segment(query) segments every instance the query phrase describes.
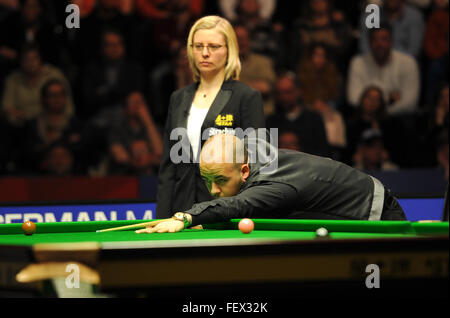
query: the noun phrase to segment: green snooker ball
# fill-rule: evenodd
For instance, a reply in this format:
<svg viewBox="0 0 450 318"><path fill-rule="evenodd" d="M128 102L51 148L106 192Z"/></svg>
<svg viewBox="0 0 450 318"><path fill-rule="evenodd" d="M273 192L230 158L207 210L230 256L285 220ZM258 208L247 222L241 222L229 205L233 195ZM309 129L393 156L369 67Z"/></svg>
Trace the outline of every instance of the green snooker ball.
<svg viewBox="0 0 450 318"><path fill-rule="evenodd" d="M25 235L30 235L34 234L36 229L36 225L31 221L27 221L22 224L22 229Z"/></svg>

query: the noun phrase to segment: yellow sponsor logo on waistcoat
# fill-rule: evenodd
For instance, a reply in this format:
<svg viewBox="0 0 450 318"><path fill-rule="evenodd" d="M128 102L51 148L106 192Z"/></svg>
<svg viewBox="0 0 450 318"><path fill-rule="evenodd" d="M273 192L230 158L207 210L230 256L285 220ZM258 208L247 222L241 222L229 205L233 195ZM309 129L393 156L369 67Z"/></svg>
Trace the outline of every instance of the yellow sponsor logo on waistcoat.
<svg viewBox="0 0 450 318"><path fill-rule="evenodd" d="M233 115L231 114L227 114L225 115L218 115L215 121L215 124L218 126L232 126L233 124Z"/></svg>

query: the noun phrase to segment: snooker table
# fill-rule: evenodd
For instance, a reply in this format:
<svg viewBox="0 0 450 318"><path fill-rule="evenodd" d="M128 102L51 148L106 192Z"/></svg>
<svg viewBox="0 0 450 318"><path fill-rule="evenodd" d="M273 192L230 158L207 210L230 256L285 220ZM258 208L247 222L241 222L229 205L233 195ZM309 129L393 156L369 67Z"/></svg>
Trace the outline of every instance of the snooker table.
<svg viewBox="0 0 450 318"><path fill-rule="evenodd" d="M239 218L225 223L205 225L203 229L189 229L176 233L135 234L133 230L97 233L96 230L145 222L149 220L36 223L36 232L30 236L23 235L21 224L0 224L0 295L61 296L49 282L56 279L66 279L71 272L67 267L70 263L78 266L80 281L92 287L93 295L128 296L196 295L200 296L247 295L263 295L284 297L320 295L339 296L344 288L346 297L350 292L359 297L374 297L387 294L394 296L399 294L448 297L449 223L445 222L426 223L405 221L365 221L254 219L255 229L249 234L243 234L238 229ZM366 271L369 264L377 264L379 271L380 288L367 288L365 279L373 271ZM326 227L331 235L327 238L315 238L315 230L320 227Z"/></svg>

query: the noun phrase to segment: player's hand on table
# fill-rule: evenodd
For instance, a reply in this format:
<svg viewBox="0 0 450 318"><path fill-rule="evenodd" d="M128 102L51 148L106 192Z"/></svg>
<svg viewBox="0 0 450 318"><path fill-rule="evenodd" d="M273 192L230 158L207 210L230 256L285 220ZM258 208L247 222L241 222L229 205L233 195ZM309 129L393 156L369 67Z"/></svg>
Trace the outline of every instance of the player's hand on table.
<svg viewBox="0 0 450 318"><path fill-rule="evenodd" d="M176 220L167 220L167 221L157 224L156 226L150 227L144 228L146 229L137 230L136 233L165 233L167 232L172 233L182 231L184 228L184 224L182 221Z"/></svg>

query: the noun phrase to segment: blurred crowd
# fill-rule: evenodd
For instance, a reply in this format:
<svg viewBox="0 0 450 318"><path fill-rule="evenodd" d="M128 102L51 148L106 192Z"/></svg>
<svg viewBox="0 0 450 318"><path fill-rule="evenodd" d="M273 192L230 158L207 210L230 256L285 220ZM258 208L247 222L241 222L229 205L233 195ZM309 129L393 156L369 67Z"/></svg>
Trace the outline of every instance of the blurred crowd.
<svg viewBox="0 0 450 318"><path fill-rule="evenodd" d="M171 92L193 82L186 55L186 40L191 25L201 16L215 14L226 18L234 25L239 44L242 67L241 80L261 92L268 127L278 128L278 146L329 157L364 170L393 170L405 168L443 168L448 176L448 123L449 101L448 73L449 23L448 0L310 0L304 1L264 0L0 0L0 175L74 175L157 174L162 151L161 132L164 126ZM78 5L81 17L80 28L68 28L66 6L72 3ZM365 7L373 3L380 7L380 28L367 28L366 23L371 18Z"/></svg>

